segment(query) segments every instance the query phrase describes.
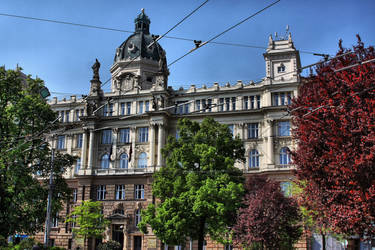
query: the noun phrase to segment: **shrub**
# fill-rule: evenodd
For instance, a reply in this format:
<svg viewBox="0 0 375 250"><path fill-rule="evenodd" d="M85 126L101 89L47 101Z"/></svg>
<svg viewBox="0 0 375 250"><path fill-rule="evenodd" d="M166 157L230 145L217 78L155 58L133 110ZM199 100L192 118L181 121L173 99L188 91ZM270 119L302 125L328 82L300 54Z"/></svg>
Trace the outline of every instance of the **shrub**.
<svg viewBox="0 0 375 250"><path fill-rule="evenodd" d="M110 241L102 243L99 244L97 249L100 250L121 250L121 244L115 241Z"/></svg>

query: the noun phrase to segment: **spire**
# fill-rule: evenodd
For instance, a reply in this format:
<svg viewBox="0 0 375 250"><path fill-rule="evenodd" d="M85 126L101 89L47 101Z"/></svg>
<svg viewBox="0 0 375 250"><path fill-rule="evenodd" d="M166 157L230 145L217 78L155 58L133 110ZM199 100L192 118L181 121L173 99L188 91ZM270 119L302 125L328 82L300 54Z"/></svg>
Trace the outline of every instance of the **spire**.
<svg viewBox="0 0 375 250"><path fill-rule="evenodd" d="M135 32L138 33L142 32L146 34L149 34L149 26L151 21L145 13L144 9L142 8L140 13L135 20Z"/></svg>

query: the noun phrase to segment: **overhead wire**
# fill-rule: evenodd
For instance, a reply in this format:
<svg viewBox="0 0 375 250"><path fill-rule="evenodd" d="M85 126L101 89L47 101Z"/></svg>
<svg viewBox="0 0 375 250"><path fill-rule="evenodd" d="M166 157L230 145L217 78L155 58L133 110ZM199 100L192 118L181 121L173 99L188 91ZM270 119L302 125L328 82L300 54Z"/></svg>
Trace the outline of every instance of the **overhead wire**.
<svg viewBox="0 0 375 250"><path fill-rule="evenodd" d="M191 50L185 54L178 58L171 63L167 65L170 66L193 52L198 49L202 47L208 43L211 42L224 34L231 30L250 19L264 11L271 7L277 3L281 1L282 0L278 0L268 5L262 9L253 14L228 28L222 32L221 32L213 37L207 41L199 44L198 46L196 43L196 47Z"/></svg>

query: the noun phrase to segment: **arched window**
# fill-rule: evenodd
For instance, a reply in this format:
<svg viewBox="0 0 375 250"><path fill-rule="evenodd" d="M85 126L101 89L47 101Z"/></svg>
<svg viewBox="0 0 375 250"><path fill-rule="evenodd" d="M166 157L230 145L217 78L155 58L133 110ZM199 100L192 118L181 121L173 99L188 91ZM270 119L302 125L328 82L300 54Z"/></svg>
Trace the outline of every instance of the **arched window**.
<svg viewBox="0 0 375 250"><path fill-rule="evenodd" d="M257 150L255 149L254 149L250 151L249 156L249 168L259 168L259 154Z"/></svg>
<svg viewBox="0 0 375 250"><path fill-rule="evenodd" d="M284 147L280 149L280 165L286 165L290 164L290 158L289 149L288 147Z"/></svg>
<svg viewBox="0 0 375 250"><path fill-rule="evenodd" d="M139 155L138 162L138 168L146 168L147 166L147 154L144 152L143 152Z"/></svg>
<svg viewBox="0 0 375 250"><path fill-rule="evenodd" d="M125 169L129 168L128 167L128 155L125 153L124 153L120 155L120 168Z"/></svg>
<svg viewBox="0 0 375 250"><path fill-rule="evenodd" d="M78 174L78 172L81 167L81 158L78 158L76 162L76 164L74 172L76 174Z"/></svg>
<svg viewBox="0 0 375 250"><path fill-rule="evenodd" d="M109 156L108 154L104 154L101 158L101 168L104 169L108 169L109 167Z"/></svg>

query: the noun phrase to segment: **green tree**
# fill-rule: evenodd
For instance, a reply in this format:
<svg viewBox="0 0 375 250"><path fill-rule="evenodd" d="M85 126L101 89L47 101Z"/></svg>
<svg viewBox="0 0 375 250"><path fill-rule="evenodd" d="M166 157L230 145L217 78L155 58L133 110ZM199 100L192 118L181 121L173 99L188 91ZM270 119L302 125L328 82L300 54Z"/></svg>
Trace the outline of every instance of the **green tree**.
<svg viewBox="0 0 375 250"><path fill-rule="evenodd" d="M21 69L13 70L6 70L5 67L0 67L0 186L0 235L4 237L20 232L32 234L42 229L45 220L48 189L48 177L51 172L51 152L45 141L43 132L49 132L55 124L50 123L56 119L56 115L39 93L44 84L42 80L38 78L34 79L21 73ZM68 166L72 165L74 158L68 155L56 154L54 165L54 195L52 204L54 213L60 209L63 201L69 197L69 190L62 176ZM37 174L43 178L36 178Z"/></svg>
<svg viewBox="0 0 375 250"><path fill-rule="evenodd" d="M73 212L68 215L66 222L75 223L75 227L71 230L77 235L84 238L84 245L87 238L91 237L98 238L102 238L103 234L110 222L104 218L102 211L102 203L99 201L93 201L89 200L87 201L83 201L80 205L75 207Z"/></svg>
<svg viewBox="0 0 375 250"><path fill-rule="evenodd" d="M244 149L241 140L233 137L228 127L217 122L211 118L205 118L201 124L184 118L178 122L179 138L169 137L162 154L166 157L167 165L155 173L152 188L153 194L159 201L155 204L151 204L142 213L142 221L138 225L142 232L147 232L147 223L151 226L154 233L165 243L178 245L184 243L187 238L198 240L198 250L203 248L204 237L208 235L213 239L224 242L236 217L236 212L240 204L244 190L242 172L234 166L235 161L244 161Z"/></svg>

